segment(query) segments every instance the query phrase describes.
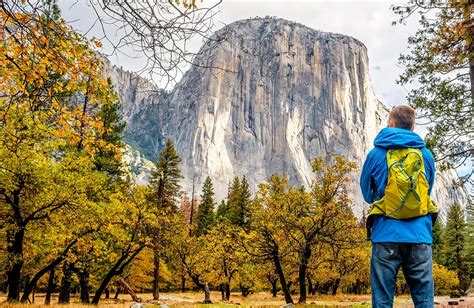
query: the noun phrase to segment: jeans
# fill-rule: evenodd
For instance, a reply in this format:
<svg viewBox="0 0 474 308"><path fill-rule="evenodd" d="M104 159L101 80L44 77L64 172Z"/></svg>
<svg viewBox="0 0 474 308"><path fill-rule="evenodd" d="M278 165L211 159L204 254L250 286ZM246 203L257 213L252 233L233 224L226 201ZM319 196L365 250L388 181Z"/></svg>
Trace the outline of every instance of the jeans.
<svg viewBox="0 0 474 308"><path fill-rule="evenodd" d="M432 267L432 248L430 244L394 243L372 243L371 271L372 301L372 307L392 307L395 291L397 273L401 265L407 283L409 287L411 295L414 304L416 308L434 307L434 285Z"/></svg>

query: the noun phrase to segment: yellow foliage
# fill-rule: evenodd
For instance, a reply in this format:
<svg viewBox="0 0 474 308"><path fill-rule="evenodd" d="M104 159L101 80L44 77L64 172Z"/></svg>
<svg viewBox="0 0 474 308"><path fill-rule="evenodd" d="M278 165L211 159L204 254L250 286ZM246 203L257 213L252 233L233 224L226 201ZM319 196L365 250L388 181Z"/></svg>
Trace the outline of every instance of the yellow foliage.
<svg viewBox="0 0 474 308"><path fill-rule="evenodd" d="M2 197L0 201L0 214L5 220L1 227L2 234L7 234L5 239L7 249L1 251L1 270L9 270L15 265L22 265L22 275L32 276L48 263L55 260L73 262L80 270L84 266L81 262L89 257L106 262L118 254L117 247L129 240L130 228L126 230L127 222L133 226L137 217L136 207L127 197L119 201L118 193L108 199L110 191L104 189L107 175L95 169L95 160L97 152L104 149L120 156L120 148L112 143L100 141L105 129L97 113L103 105L116 100L116 96L102 75L102 63L90 47L91 43L76 33L60 19L49 23L35 14L16 14L14 19L2 10L0 29L0 91L2 95L0 102L0 183ZM99 230L110 233L109 242L97 236ZM26 233L17 240L12 234L22 234L22 229ZM119 229L116 223L123 223ZM113 252L106 254L107 248Z"/></svg>
<svg viewBox="0 0 474 308"><path fill-rule="evenodd" d="M449 294L456 290L459 284L459 280L455 271L449 270L445 267L441 265L435 263L433 266L433 274L435 286L435 293L438 295L444 295Z"/></svg>

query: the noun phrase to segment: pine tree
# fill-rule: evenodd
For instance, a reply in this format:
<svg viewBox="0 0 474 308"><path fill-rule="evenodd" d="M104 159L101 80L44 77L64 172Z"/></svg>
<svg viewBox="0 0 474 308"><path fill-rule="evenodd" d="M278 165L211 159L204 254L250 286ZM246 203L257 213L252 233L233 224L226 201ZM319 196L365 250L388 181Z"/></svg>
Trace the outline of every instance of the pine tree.
<svg viewBox="0 0 474 308"><path fill-rule="evenodd" d="M246 230L248 230L250 225L251 215L250 205L251 203L251 193L249 188L249 184L245 176L242 178L239 196L239 204L240 212L239 223L238 225L242 227Z"/></svg>
<svg viewBox="0 0 474 308"><path fill-rule="evenodd" d="M214 220L214 211L213 213L215 203L214 196L215 195L213 185L210 177L208 176L205 180L203 187L201 198L201 201L198 208L197 217L197 227L196 234L199 236L207 233L209 227L213 224Z"/></svg>
<svg viewBox="0 0 474 308"><path fill-rule="evenodd" d="M234 179L229 190L228 197L228 203L229 219L232 224L238 226L242 227L246 230L248 230L250 223L251 210L250 212L251 195L248 182L244 175L241 182L237 176Z"/></svg>
<svg viewBox="0 0 474 308"><path fill-rule="evenodd" d="M160 261L162 246L161 240L163 229L169 220L163 218L178 212L177 199L180 193L180 186L179 182L182 176L179 168L179 164L181 160L175 149L172 140L168 139L164 148L160 154L156 166L156 170L152 174L149 186L151 191L150 198L152 202L156 204L156 215L158 220L162 220L161 226L153 231L154 232L153 241L154 261L153 299L159 300Z"/></svg>
<svg viewBox="0 0 474 308"><path fill-rule="evenodd" d="M432 233L433 241L432 245L433 257L434 261L438 264L443 264L443 256L442 252L443 246L443 226L440 217L438 217L433 227Z"/></svg>
<svg viewBox="0 0 474 308"><path fill-rule="evenodd" d="M216 214L216 218L219 219L227 220L228 218L228 210L227 203L224 201L226 200L222 200L218 207Z"/></svg>
<svg viewBox="0 0 474 308"><path fill-rule="evenodd" d="M239 218L240 214L239 207L240 189L241 183L240 185L240 180L238 177L234 177L234 178L229 188L228 193L227 200L228 200L227 204L228 216L230 222L235 225L238 225Z"/></svg>
<svg viewBox="0 0 474 308"><path fill-rule="evenodd" d="M455 203L451 205L449 210L444 235L443 255L444 259L444 264L448 269L457 271L459 282L459 290L464 294L467 290L470 283L470 279L467 270L466 263L464 259L465 239L465 224L463 210L459 204Z"/></svg>
<svg viewBox="0 0 474 308"><path fill-rule="evenodd" d="M467 208L467 217L466 234L466 238L465 255L464 255L467 265L471 279L474 279L474 203L471 202Z"/></svg>
<svg viewBox="0 0 474 308"><path fill-rule="evenodd" d="M170 210L174 213L178 211L176 201L180 191L180 186L179 182L182 177L179 167L181 160L175 149L172 141L169 138L166 142L165 148L160 152L158 160L156 163L156 170L151 174L150 185L152 193L151 195L152 199L160 209Z"/></svg>

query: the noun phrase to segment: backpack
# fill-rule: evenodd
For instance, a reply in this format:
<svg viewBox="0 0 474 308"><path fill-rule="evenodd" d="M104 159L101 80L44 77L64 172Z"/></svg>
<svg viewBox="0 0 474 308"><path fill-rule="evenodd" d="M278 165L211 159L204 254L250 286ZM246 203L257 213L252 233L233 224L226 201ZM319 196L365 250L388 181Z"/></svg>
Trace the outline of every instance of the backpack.
<svg viewBox="0 0 474 308"><path fill-rule="evenodd" d="M374 215L381 215L385 217L396 219L408 219L423 216L430 214L437 214L438 210L435 204L431 199L428 193L429 188L429 184L426 176L424 162L421 150L413 148L403 148L401 149L391 149L387 150L386 159L388 166L388 174L387 185L385 189L385 195L379 200L373 203L369 215L367 222L367 228L371 227Z"/></svg>

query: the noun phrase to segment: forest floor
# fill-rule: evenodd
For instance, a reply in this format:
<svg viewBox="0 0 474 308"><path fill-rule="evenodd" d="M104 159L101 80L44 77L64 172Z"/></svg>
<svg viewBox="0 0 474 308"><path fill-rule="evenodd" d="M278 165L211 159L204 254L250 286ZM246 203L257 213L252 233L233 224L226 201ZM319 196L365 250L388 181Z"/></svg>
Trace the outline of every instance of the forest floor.
<svg viewBox="0 0 474 308"><path fill-rule="evenodd" d="M257 293L244 297L239 293L232 293L229 302L224 302L220 301L221 296L220 292L210 292L214 305L206 305L200 304L203 299L203 292L187 292L185 293L160 293L160 301L153 301L151 294L138 294L143 301L144 308L163 307L230 307L234 306L247 307L256 307L260 308L269 307L279 307L285 305L284 299L282 295L274 297L267 293ZM370 295L359 295L339 294L335 296L325 295L308 296L306 307L324 308L335 307L370 307L371 299ZM469 296L458 299L450 299L447 297L435 297L436 307L474 307L474 293ZM130 296L122 293L117 300L109 299L102 299L97 307L102 308L129 308L133 303ZM35 302L32 304L6 304L6 294L0 294L0 307L11 308L22 308L45 307L44 303L44 294L38 293L35 297ZM89 305L83 305L79 303L79 297L71 297L71 303L67 305L52 304L47 307L53 308L67 308L92 307ZM396 296L395 303L395 307L414 307L409 295ZM448 305L448 301L455 301L459 304L455 306ZM53 294L52 303L57 303L57 294ZM296 302L298 298L295 294L292 299Z"/></svg>

